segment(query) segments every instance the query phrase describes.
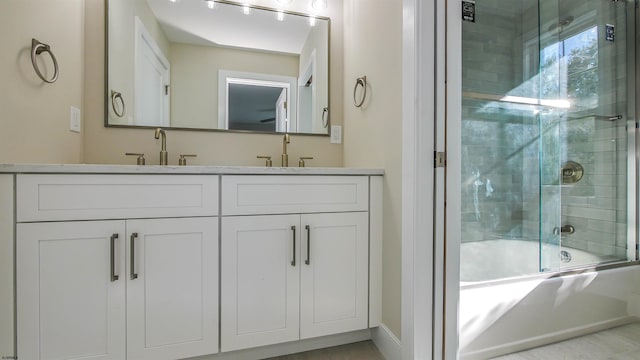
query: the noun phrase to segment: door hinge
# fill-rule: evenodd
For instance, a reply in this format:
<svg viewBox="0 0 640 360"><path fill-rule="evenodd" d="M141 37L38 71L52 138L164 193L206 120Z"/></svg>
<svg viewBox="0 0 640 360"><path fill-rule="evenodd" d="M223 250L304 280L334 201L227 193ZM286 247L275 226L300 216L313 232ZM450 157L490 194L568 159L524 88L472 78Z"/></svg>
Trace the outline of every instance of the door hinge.
<svg viewBox="0 0 640 360"><path fill-rule="evenodd" d="M434 164L434 168L444 168L446 165L446 156L445 152L436 152L438 151L434 152L434 157L435 161Z"/></svg>
<svg viewBox="0 0 640 360"><path fill-rule="evenodd" d="M165 85L164 88L165 95L169 95L169 93L170 85Z"/></svg>

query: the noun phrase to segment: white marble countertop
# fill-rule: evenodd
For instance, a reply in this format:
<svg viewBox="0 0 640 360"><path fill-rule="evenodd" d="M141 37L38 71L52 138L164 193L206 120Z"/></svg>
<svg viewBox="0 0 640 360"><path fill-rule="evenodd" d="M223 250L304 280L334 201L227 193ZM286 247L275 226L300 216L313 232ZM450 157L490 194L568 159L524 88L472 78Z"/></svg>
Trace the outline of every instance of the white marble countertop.
<svg viewBox="0 0 640 360"><path fill-rule="evenodd" d="M384 169L351 168L293 167L260 167L238 166L170 166L148 165L143 166L131 165L78 164L0 164L0 173L35 173L58 174L204 174L273 175L384 175Z"/></svg>

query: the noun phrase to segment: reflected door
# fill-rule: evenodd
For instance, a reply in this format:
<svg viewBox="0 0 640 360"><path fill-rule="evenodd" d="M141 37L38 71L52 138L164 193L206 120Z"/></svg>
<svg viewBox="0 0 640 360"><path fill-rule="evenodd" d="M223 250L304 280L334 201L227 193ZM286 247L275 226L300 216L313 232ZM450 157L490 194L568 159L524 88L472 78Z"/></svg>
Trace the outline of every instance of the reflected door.
<svg viewBox="0 0 640 360"><path fill-rule="evenodd" d="M135 106L135 114L134 125L149 126L169 126L169 91L170 65L168 61L153 38L148 32L140 20L136 16L135 69L135 96L134 100Z"/></svg>

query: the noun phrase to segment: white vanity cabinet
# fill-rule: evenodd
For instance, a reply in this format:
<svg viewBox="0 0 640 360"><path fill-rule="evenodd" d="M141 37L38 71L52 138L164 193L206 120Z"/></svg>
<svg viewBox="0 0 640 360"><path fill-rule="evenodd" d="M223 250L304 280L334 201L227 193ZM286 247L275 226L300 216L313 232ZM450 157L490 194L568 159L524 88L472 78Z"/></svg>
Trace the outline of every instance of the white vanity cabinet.
<svg viewBox="0 0 640 360"><path fill-rule="evenodd" d="M0 257L9 263L1 263L0 284L11 290L0 295L0 356L33 360L55 359L146 360L261 358L314 347L369 339L369 329L381 325L382 177L378 170L163 167L127 167L92 165L0 165Z"/></svg>
<svg viewBox="0 0 640 360"><path fill-rule="evenodd" d="M368 328L368 239L368 212L355 212L348 213L305 214L301 216L301 254L300 259L301 283L300 296L300 338L304 339Z"/></svg>
<svg viewBox="0 0 640 360"><path fill-rule="evenodd" d="M127 358L151 360L164 359L179 359L218 352L218 217L196 218L127 220L127 247L129 260L125 277L127 284Z"/></svg>
<svg viewBox="0 0 640 360"><path fill-rule="evenodd" d="M295 227L299 227L299 215L279 215L273 216L228 217L222 219L221 230L221 275L221 351L228 351L277 343L299 340L299 293L300 285L299 252L300 236Z"/></svg>
<svg viewBox="0 0 640 360"><path fill-rule="evenodd" d="M369 328L369 178L353 176L328 177L290 176L222 176L221 265L221 350L228 351L360 330Z"/></svg>
<svg viewBox="0 0 640 360"><path fill-rule="evenodd" d="M17 180L17 319L18 355L26 359L179 359L218 352L218 176L58 175L18 175ZM165 218L146 219L160 216Z"/></svg>
<svg viewBox="0 0 640 360"><path fill-rule="evenodd" d="M94 221L88 222L17 224L17 311L18 323L17 336L19 357L27 359L80 359L90 357L101 360L125 359L125 269L124 221ZM112 281L110 260L114 260L114 273L121 277Z"/></svg>

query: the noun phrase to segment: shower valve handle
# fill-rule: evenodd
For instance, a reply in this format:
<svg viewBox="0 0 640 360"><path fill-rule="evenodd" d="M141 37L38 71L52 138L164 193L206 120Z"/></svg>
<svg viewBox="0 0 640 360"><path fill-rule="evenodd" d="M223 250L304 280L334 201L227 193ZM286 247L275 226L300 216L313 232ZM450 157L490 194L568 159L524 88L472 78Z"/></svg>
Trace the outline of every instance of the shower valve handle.
<svg viewBox="0 0 640 360"><path fill-rule="evenodd" d="M561 227L555 227L553 231L554 236L555 235L568 234L574 234L575 232L575 227L571 225L565 225Z"/></svg>

